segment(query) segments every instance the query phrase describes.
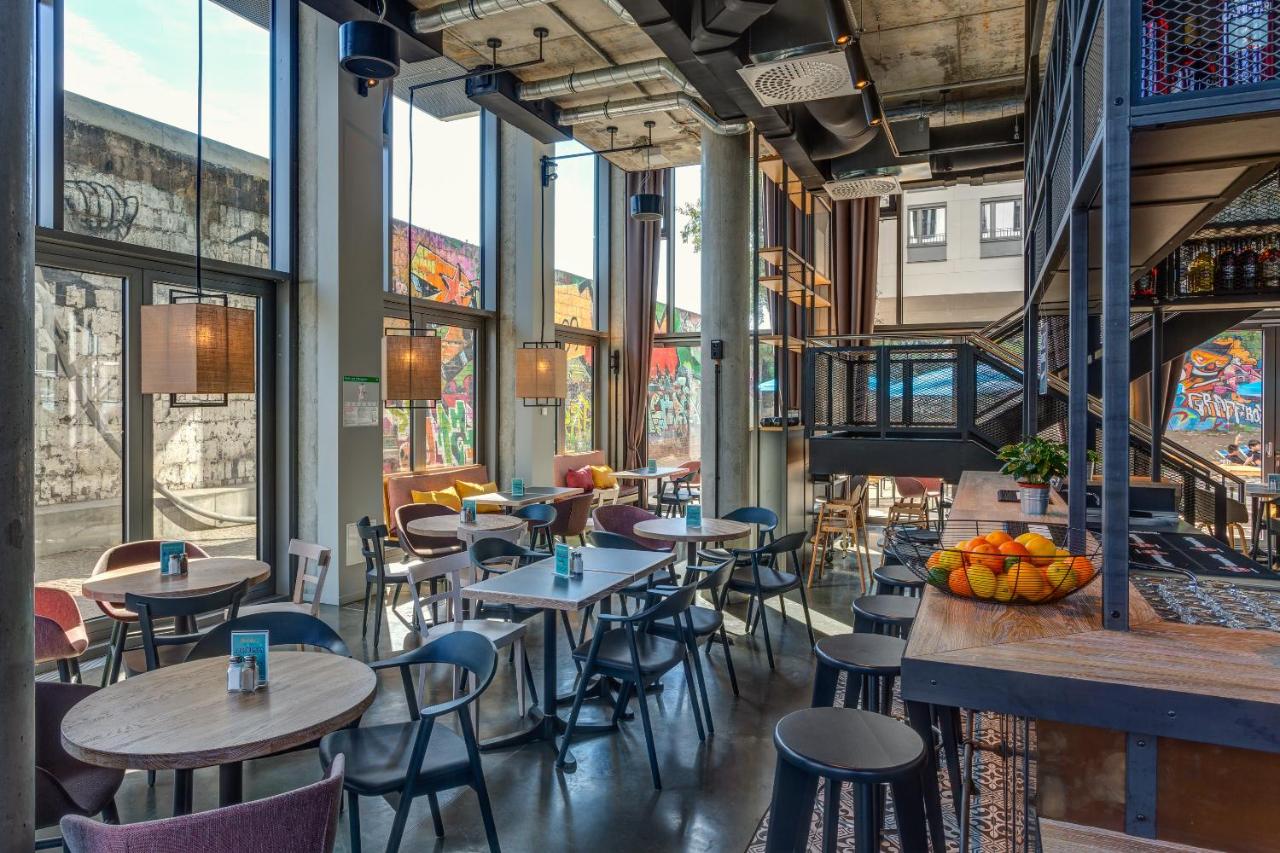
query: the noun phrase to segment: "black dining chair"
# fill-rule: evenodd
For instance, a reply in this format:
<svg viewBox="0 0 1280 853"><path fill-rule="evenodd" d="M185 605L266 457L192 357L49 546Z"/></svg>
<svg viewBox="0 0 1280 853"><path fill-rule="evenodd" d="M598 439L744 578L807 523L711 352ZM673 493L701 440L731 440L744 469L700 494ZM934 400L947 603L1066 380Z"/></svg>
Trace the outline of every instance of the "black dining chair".
<svg viewBox="0 0 1280 853"><path fill-rule="evenodd" d="M661 789L661 782L645 690L660 680L664 674L679 665L683 666L689 701L700 739L705 740L704 726L698 706L698 692L694 682L694 668L691 664L697 654L687 614L698 589L695 583L672 590L657 602L632 615L600 614L598 618L601 624L616 626L616 630L597 630L590 641L573 650L573 659L583 664L572 708L557 759L557 766L563 768L586 693L591 689L592 676L599 674L623 682L614 706L611 725L617 725L634 693L638 698L654 788ZM660 636L650 630L652 623L668 620L679 640Z"/></svg>
<svg viewBox="0 0 1280 853"><path fill-rule="evenodd" d="M799 553L808 535L804 530L781 537L749 552L751 559L748 569L739 569L733 574L728 586L729 590L749 596L747 618L748 632L752 634L763 624L766 651L770 668L775 669L768 624L764 613L766 600L778 597L785 626L785 594L795 589L799 591L811 648L815 643L809 608L800 569ZM783 570L788 555L791 571Z"/></svg>
<svg viewBox="0 0 1280 853"><path fill-rule="evenodd" d="M437 794L463 786L475 790L490 852L498 853L500 847L471 718L466 708L488 688L495 674L497 652L490 641L476 632L460 631L443 636L402 655L370 664L375 671L398 669L410 713L410 721L340 730L327 735L320 741L320 758L326 773L338 754L345 756L344 788L347 792L352 853L360 853L359 797L399 797L386 848L387 853L398 851L413 801L424 794L429 801L436 837L445 836ZM446 664L463 670L465 693L445 702L419 708L412 672L413 668L428 664ZM459 733L438 722L456 713Z"/></svg>
<svg viewBox="0 0 1280 853"><path fill-rule="evenodd" d="M727 669L734 695L740 695L730 649L729 639L725 630L723 613L727 597L728 585L735 567L734 559L727 559L717 566L696 566L690 572L703 574L697 582L697 589L708 593L712 606L708 607L695 604L689 608L690 625L696 640L706 639L705 650L707 659L710 660L710 653L717 636L723 649ZM666 623L654 623L649 627L652 632L661 636L675 637L674 629ZM710 728L710 708L705 708Z"/></svg>
<svg viewBox="0 0 1280 853"><path fill-rule="evenodd" d="M194 660L229 655L232 631L268 631L270 646L302 646L326 651L346 657L352 657L350 649L337 632L322 620L304 613L283 611L247 614L222 623L205 633L195 644L188 654L186 660Z"/></svg>
<svg viewBox="0 0 1280 853"><path fill-rule="evenodd" d="M127 672L132 676L168 665L185 661L191 649L205 635L195 628L195 621L199 616L225 610L227 620L235 619L241 602L250 584L247 579L232 586L210 593L186 596L148 596L126 593L126 608L138 615L142 638L141 648L125 652L123 659ZM158 631L157 621L170 618L175 619L175 630L171 633Z"/></svg>
<svg viewBox="0 0 1280 853"><path fill-rule="evenodd" d="M655 583L666 583L674 585L678 583L674 572L670 569L664 574L654 573L631 584L617 592L624 613L628 612L624 601L631 599L646 600ZM587 536L589 544L594 547L612 549L638 551L650 553L654 550L637 540L621 534L604 531L591 531Z"/></svg>
<svg viewBox="0 0 1280 853"><path fill-rule="evenodd" d="M497 537L486 537L473 542L469 549L470 560L482 579L509 571L549 557L548 553L527 548ZM505 603L495 605L485 604L481 601L474 604L471 618L483 618L486 611L497 613L501 619L513 622L522 622L541 615L542 609ZM560 610L561 620L570 648L575 645L575 639L568 613Z"/></svg>
<svg viewBox="0 0 1280 853"><path fill-rule="evenodd" d="M756 526L757 532L756 544L754 548L712 548L698 549L698 559L717 564L731 556L735 558L739 567L750 566L752 552L773 541L775 531L779 523L779 517L774 511L765 507L749 506L736 509L723 516L725 520L735 521Z"/></svg>
<svg viewBox="0 0 1280 853"><path fill-rule="evenodd" d="M393 585L393 597L391 605L393 613L402 588L410 582L407 569L396 571L388 568L385 555L385 542L389 531L385 524L373 524L368 516L364 516L357 523L357 529L361 542L361 552L366 565L364 600L362 623L362 640L367 634L371 593L376 594L377 608L375 612L373 648L376 652L379 645L381 624L387 584Z"/></svg>
<svg viewBox="0 0 1280 853"><path fill-rule="evenodd" d="M552 550L550 529L557 516L557 510L550 504L534 504L514 510L511 515L525 520L528 528L530 546L535 549L542 548L548 551Z"/></svg>

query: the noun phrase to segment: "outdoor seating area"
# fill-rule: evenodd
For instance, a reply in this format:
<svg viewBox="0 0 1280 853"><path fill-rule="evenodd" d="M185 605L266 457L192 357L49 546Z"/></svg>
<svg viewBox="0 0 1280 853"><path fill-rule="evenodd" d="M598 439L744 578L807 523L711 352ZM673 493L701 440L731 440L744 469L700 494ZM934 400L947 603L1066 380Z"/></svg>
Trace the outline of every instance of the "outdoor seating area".
<svg viewBox="0 0 1280 853"><path fill-rule="evenodd" d="M1280 849L1270 781L1280 781L1280 162L1280 8L1271 4L1033 0L1010 5L813 0L15 0L0 43L0 395L0 567L0 853L482 851L649 853L1253 853Z"/></svg>

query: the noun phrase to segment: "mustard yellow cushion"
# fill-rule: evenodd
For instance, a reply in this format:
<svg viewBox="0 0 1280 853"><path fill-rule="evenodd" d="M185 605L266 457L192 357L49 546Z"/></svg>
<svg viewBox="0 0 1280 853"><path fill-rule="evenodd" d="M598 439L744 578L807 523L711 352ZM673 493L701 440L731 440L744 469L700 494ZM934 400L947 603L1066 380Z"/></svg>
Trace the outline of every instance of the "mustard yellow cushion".
<svg viewBox="0 0 1280 853"><path fill-rule="evenodd" d="M498 491L497 482L477 483L462 481L455 481L454 487L460 499L464 499ZM500 507L492 504L478 504L476 508L478 513L495 513L501 511Z"/></svg>
<svg viewBox="0 0 1280 853"><path fill-rule="evenodd" d="M431 491L424 491L411 490L411 496L414 503L446 506L456 511L461 511L461 500L457 492L452 486L446 489Z"/></svg>
<svg viewBox="0 0 1280 853"><path fill-rule="evenodd" d="M594 484L596 489L607 489L616 487L618 483L612 468L608 466L603 465L599 466L588 466L591 472Z"/></svg>

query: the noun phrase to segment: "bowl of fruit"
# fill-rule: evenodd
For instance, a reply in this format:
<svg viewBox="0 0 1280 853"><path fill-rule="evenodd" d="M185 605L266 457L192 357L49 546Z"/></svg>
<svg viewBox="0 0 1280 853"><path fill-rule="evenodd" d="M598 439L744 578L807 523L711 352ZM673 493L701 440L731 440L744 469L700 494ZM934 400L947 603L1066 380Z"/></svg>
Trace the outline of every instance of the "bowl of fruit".
<svg viewBox="0 0 1280 853"><path fill-rule="evenodd" d="M1044 604L1059 601L1087 586L1099 573L1101 556L1096 536L1069 537L1066 526L977 521L948 523L940 538L920 536L917 528L891 526L885 530L886 548L898 556L909 569L927 583L953 596L1016 605ZM1080 540L1068 545L1069 538Z"/></svg>

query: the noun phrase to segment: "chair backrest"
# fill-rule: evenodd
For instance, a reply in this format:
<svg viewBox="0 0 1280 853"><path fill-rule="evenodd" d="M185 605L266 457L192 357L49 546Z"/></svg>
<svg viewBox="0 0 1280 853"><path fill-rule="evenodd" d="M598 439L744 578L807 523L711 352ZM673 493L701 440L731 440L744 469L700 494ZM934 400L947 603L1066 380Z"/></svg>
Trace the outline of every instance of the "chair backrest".
<svg viewBox="0 0 1280 853"><path fill-rule="evenodd" d="M373 669L400 668L408 705L414 718L431 719L460 710L475 700L487 689L495 674L497 661L497 652L491 641L477 632L463 630L450 633L398 656L371 664ZM445 702L419 708L411 673L413 667L427 664L446 664L462 669L470 676L468 692ZM466 732L470 733L470 719L468 714L460 714L459 718Z"/></svg>
<svg viewBox="0 0 1280 853"><path fill-rule="evenodd" d="M658 516L640 507L630 504L617 504L595 508L593 515L596 530L613 533L630 538L634 538L634 527L642 521L658 519ZM669 550L671 544L667 543L661 550ZM658 550L655 542L655 547L649 550Z"/></svg>
<svg viewBox="0 0 1280 853"><path fill-rule="evenodd" d="M86 809L95 811L106 803L76 801L68 792L67 787L74 788L74 780L88 769L103 773L102 768L95 768L70 755L62 745L61 726L64 717L73 706L100 688L91 685L36 681L35 686L35 784L36 828L51 826L67 814ZM100 793L107 798L114 795L114 789L109 786ZM118 770L115 784L117 788L124 777L123 770Z"/></svg>
<svg viewBox="0 0 1280 853"><path fill-rule="evenodd" d="M648 624L668 619L673 619L688 610L695 598L699 586L699 582L693 582L684 586L678 587L654 604L639 611L619 621L632 624Z"/></svg>
<svg viewBox="0 0 1280 853"><path fill-rule="evenodd" d="M605 531L592 531L586 535L591 546L602 548L607 548L624 550L651 551L648 547L635 540L619 534Z"/></svg>
<svg viewBox="0 0 1280 853"><path fill-rule="evenodd" d="M351 657L350 649L334 629L316 617L303 613L288 611L263 611L234 618L211 629L200 638L187 656L187 660L195 660L226 655L230 654L231 632L267 630L270 646L300 645L324 650L346 657Z"/></svg>
<svg viewBox="0 0 1280 853"><path fill-rule="evenodd" d="M91 572L91 576L117 569L159 562L162 540L150 539L130 542L111 547L102 553ZM119 605L106 602L95 602L104 614L113 618L129 618L133 615ZM187 541L184 548L189 559L206 558L210 555L197 544Z"/></svg>
<svg viewBox="0 0 1280 853"><path fill-rule="evenodd" d="M728 584L732 577L736 564L736 560L731 558L723 561L713 570L705 574L696 584L697 588L710 593L715 609L722 610L726 602Z"/></svg>
<svg viewBox="0 0 1280 853"><path fill-rule="evenodd" d="M777 513L767 507L749 506L736 509L726 514L723 518L757 526L758 535L757 544L761 544L772 540L779 521Z"/></svg>
<svg viewBox="0 0 1280 853"><path fill-rule="evenodd" d="M462 591L463 585L461 573L470 565L470 556L464 552L415 562L408 566L407 571L410 581L409 587L423 636L428 633L425 607L441 601L445 602L447 615L457 624L463 621ZM437 577L447 577L449 582L442 591L422 595L419 584Z"/></svg>
<svg viewBox="0 0 1280 853"><path fill-rule="evenodd" d="M436 504L409 503L398 506L394 511L398 540L402 548L416 556L423 556L432 550L461 547L463 543L455 537L431 537L413 533L407 528L410 522L418 519L456 514L451 507Z"/></svg>
<svg viewBox="0 0 1280 853"><path fill-rule="evenodd" d="M557 511L554 506L547 504L532 504L515 510L511 515L524 519L531 530L537 528L545 527L551 524L557 516Z"/></svg>
<svg viewBox="0 0 1280 853"><path fill-rule="evenodd" d="M594 499L592 493L585 493L557 502L554 506L556 516L549 529L552 534L563 536L577 536L583 534L590 515L592 503Z"/></svg>
<svg viewBox="0 0 1280 853"><path fill-rule="evenodd" d="M487 537L477 540L469 547L468 553L472 566L483 572L502 571L517 567L522 563L530 560L545 558L545 554L528 549L516 543L496 537ZM504 566L493 565L499 561L503 561L508 565Z"/></svg>
<svg viewBox="0 0 1280 853"><path fill-rule="evenodd" d="M807 531L799 531L778 538L761 549L761 553L776 558L781 555L791 554L793 565L798 565L798 554L808 535Z"/></svg>
<svg viewBox="0 0 1280 853"><path fill-rule="evenodd" d="M373 524L369 516L364 516L357 523L357 531L361 541L361 552L366 564L366 573L373 572L380 577L386 576L385 547L384 541L388 532L387 526L382 524Z"/></svg>
<svg viewBox="0 0 1280 853"><path fill-rule="evenodd" d="M677 467L684 469L688 472L687 474L675 479L690 483L696 483L700 482L701 470L701 464L700 460L690 460L680 464Z"/></svg>
<svg viewBox="0 0 1280 853"><path fill-rule="evenodd" d="M926 490L925 486L919 479L910 477L893 477L894 485L900 496L909 501L914 501L918 499L923 499L926 495Z"/></svg>
<svg viewBox="0 0 1280 853"><path fill-rule="evenodd" d="M288 554L298 557L298 567L293 591L292 600L295 604L306 604L306 586L311 585L310 613L314 616L318 611L321 593L331 559L331 550L323 546L295 539L291 539L288 545Z"/></svg>
<svg viewBox="0 0 1280 853"><path fill-rule="evenodd" d="M602 489L595 489L593 492L593 508L617 504L622 488L618 485Z"/></svg>
<svg viewBox="0 0 1280 853"><path fill-rule="evenodd" d="M221 610L226 610L226 621L234 620L237 616L239 606L249 586L249 579L244 579L233 586L205 594L175 597L142 596L130 593L126 593L126 607L138 615L142 637L142 644L148 672L159 667L158 647L183 645L196 642L204 636L198 632L187 634L158 634L154 628L157 619L187 617L194 620L198 616Z"/></svg>
<svg viewBox="0 0 1280 853"><path fill-rule="evenodd" d="M343 790L344 756L339 754L334 759L326 779L296 790L244 803L183 816L125 825L108 824L78 816L64 818L61 825L66 847L72 853L92 853L98 851L184 850L188 853L243 853L255 851L272 851L276 853L330 853L334 845Z"/></svg>

